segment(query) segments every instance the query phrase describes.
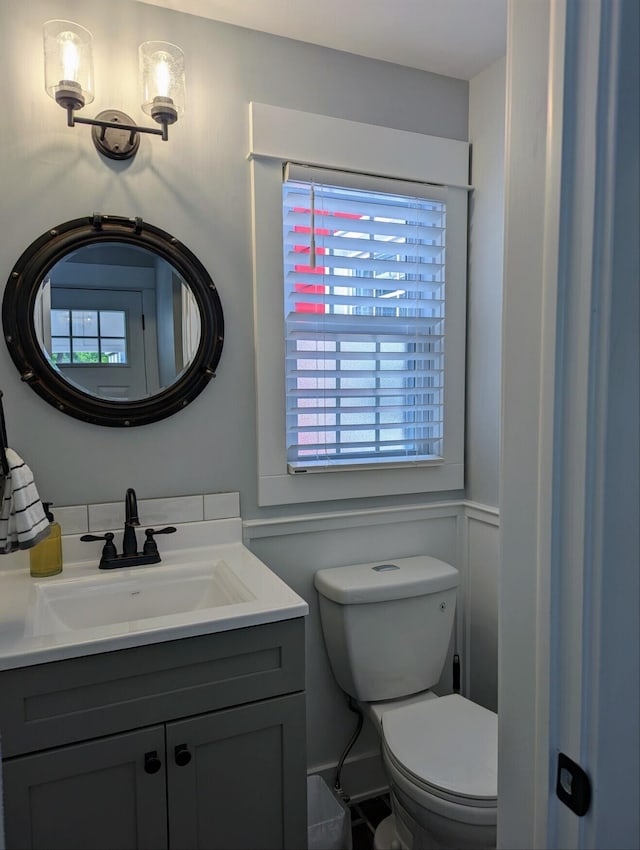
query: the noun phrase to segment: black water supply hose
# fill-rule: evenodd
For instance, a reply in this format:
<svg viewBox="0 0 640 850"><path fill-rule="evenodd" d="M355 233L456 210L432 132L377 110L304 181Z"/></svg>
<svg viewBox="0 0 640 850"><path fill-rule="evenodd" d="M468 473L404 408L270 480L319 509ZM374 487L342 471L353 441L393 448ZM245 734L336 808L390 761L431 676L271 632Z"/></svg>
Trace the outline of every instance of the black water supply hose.
<svg viewBox="0 0 640 850"><path fill-rule="evenodd" d="M363 726L364 716L360 706L349 695L348 700L348 706L350 710L358 715L357 725L356 729L344 750L341 756L337 766L334 785L335 792L344 802L348 803L350 799L349 795L345 793L341 786L341 773L345 759L359 736Z"/></svg>

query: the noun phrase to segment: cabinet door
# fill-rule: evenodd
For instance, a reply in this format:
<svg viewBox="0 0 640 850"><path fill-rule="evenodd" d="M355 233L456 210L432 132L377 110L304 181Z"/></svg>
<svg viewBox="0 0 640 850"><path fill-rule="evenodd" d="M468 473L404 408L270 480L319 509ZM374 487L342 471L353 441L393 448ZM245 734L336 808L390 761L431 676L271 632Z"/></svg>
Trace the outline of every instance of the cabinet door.
<svg viewBox="0 0 640 850"><path fill-rule="evenodd" d="M272 848L298 850L306 846L306 771L304 694L294 694L167 724L167 768L169 811L169 847L173 850L267 850Z"/></svg>
<svg viewBox="0 0 640 850"><path fill-rule="evenodd" d="M128 850L135 848L167 848L166 789L164 726L155 727L7 760L3 765L4 781L6 844L12 850L27 848L31 850ZM145 754L156 752L161 764L145 760ZM157 767L156 772L146 771Z"/></svg>

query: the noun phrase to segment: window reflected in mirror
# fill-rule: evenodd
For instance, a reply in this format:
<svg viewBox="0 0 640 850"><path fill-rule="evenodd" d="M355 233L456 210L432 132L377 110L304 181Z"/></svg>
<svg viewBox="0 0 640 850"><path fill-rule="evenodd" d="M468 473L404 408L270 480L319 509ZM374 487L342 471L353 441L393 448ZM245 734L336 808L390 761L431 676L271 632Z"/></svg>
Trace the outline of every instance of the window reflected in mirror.
<svg viewBox="0 0 640 850"><path fill-rule="evenodd" d="M51 361L57 365L81 364L122 365L127 365L127 315L125 311L103 310L93 311L69 309L50 309L50 343L47 344L46 335L42 332L43 349L50 354Z"/></svg>

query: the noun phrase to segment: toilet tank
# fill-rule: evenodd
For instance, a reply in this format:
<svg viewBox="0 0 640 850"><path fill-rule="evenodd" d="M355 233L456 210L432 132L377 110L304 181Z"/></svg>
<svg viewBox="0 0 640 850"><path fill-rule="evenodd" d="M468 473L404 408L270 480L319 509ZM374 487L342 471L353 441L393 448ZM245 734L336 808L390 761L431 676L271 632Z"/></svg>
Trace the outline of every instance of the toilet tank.
<svg viewBox="0 0 640 850"><path fill-rule="evenodd" d="M431 556L415 556L386 562L380 561L320 570L315 575L315 586L318 592L323 634L332 670L340 687L351 696L364 702L392 699L428 689L438 682L446 659L453 626L459 573L453 566Z"/></svg>

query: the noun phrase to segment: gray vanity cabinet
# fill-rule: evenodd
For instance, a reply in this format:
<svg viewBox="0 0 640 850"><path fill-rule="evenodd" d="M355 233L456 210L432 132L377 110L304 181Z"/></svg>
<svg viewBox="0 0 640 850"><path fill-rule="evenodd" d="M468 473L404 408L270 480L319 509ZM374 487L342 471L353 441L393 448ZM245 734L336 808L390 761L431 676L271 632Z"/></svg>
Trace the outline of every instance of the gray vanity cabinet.
<svg viewBox="0 0 640 850"><path fill-rule="evenodd" d="M48 848L52 850L118 850L135 847L163 850L167 847L165 778L162 770L152 775L145 773L141 753L156 751L164 752L164 731L162 727L152 727L144 730L78 744L9 760L4 765L6 836L6 848Z"/></svg>
<svg viewBox="0 0 640 850"><path fill-rule="evenodd" d="M298 850L307 845L291 834L283 814L286 808L282 797L287 778L298 772L296 765L298 760L296 727L304 707L302 695L293 695L186 720L167 726L167 760L169 815L169 848L224 848L230 850L294 847ZM188 753L191 757L187 764L178 765L175 752Z"/></svg>
<svg viewBox="0 0 640 850"><path fill-rule="evenodd" d="M9 850L131 850L136 847L151 850L251 850L304 847L306 843L306 776L304 672L304 619L292 620L0 672L0 732L3 741L6 845Z"/></svg>

